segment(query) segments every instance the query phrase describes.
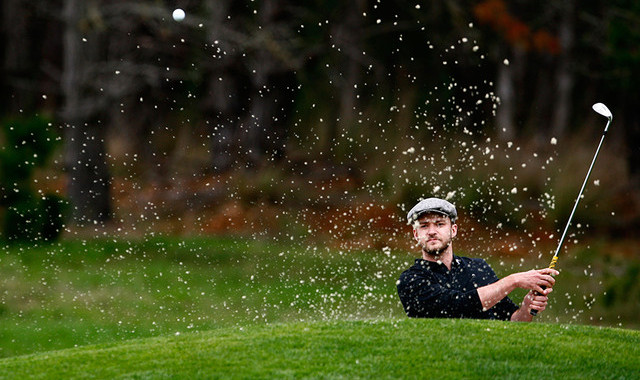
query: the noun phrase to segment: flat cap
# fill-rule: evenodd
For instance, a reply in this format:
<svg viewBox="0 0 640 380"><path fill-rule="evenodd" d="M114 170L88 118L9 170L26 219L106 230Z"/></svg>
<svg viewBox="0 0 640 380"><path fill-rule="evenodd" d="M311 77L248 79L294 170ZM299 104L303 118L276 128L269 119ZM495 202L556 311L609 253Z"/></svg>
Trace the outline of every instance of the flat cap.
<svg viewBox="0 0 640 380"><path fill-rule="evenodd" d="M455 206L449 202L445 200L437 198L427 198L417 203L407 214L408 223L411 224L417 220L422 214L433 212L442 214L449 217L453 224L457 219L457 212Z"/></svg>

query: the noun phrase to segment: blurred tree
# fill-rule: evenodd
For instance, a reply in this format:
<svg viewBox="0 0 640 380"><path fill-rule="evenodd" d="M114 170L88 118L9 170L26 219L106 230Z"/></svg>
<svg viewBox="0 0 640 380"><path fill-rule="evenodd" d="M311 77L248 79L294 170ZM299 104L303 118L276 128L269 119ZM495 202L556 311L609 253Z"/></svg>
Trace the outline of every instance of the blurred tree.
<svg viewBox="0 0 640 380"><path fill-rule="evenodd" d="M610 99L616 119L625 130L629 171L639 177L640 153L635 143L640 132L635 112L638 101L638 6L630 0L543 2L491 0L449 0L416 4L394 0L310 1L301 4L289 0L241 1L187 0L179 3L188 15L181 23L169 18L175 2L108 0L8 0L2 3L2 109L4 114L35 114L41 109L63 108L65 163L69 181L67 191L74 207L74 219L80 222L105 221L111 216L111 171L131 178L140 175L154 183L174 180L177 166L190 175L202 173L186 158L192 145L209 146L209 156L198 163L220 173L237 168L269 166L284 156L294 167L296 160L348 166L353 168L393 166L393 158L380 162L379 146L400 155L402 150L438 138L439 129L471 135L489 125L504 139L533 138L546 143L551 135L570 134L595 120L589 113L574 110L602 99ZM131 164L122 157L136 157Z"/></svg>
<svg viewBox="0 0 640 380"><path fill-rule="evenodd" d="M564 136L568 128L572 111L572 105L571 100L576 74L574 70L573 62L575 39L575 20L577 11L575 0L566 0L559 4L560 10L560 16L558 36L560 51L558 59L558 66L554 80L554 84L557 94L555 97L555 105L553 109L553 113L551 129L555 136Z"/></svg>
<svg viewBox="0 0 640 380"><path fill-rule="evenodd" d="M64 216L65 202L60 195L41 191L36 192L33 187L35 170L45 165L50 158L59 142L56 132L48 120L40 116L32 116L9 119L2 122L0 130L0 141L4 142L0 149L0 216L4 210L4 217L0 218L0 231L9 241L32 242L40 240L48 241L56 239L60 234L64 226Z"/></svg>
<svg viewBox="0 0 640 380"><path fill-rule="evenodd" d="M205 11L207 15L207 43L214 51L211 58L207 60L211 69L205 73L204 90L202 105L204 117L209 120L212 168L214 172L220 173L228 171L237 163L238 133L244 102L248 95L248 84L241 60L242 48L248 38L238 31L240 27L235 17L227 17L232 13L231 0L206 0L205 5Z"/></svg>
<svg viewBox="0 0 640 380"><path fill-rule="evenodd" d="M298 61L294 56L295 41L291 2L283 0L265 0L260 3L253 30L249 35L252 40L248 47L247 67L251 86L249 93L249 106L241 122L244 130L240 148L246 150L248 162L254 166L267 161L278 161L284 154L284 144L287 134L288 119L291 113L297 87L294 72L298 65Z"/></svg>
<svg viewBox="0 0 640 380"><path fill-rule="evenodd" d="M341 17L336 20L330 28L331 41L335 44L341 53L334 64L340 71L340 76L335 79L338 97L337 101L336 130L331 133L333 140L342 134L351 132L355 128L357 112L360 108L361 103L359 95L364 84L365 68L373 62L366 54L365 46L366 20L362 15L367 11L366 1L354 1L346 2L339 6Z"/></svg>
<svg viewBox="0 0 640 380"><path fill-rule="evenodd" d="M1 91L1 102L3 109L19 108L14 105L20 104L27 99L32 98L31 94L25 93L25 88L24 83L33 71L29 66L29 62L34 62L30 56L30 48L31 40L28 33L29 25L28 21L29 13L27 8L23 2L18 0L8 0L2 2L2 39L3 67L5 75L2 76L2 85L4 89L13 89L9 91Z"/></svg>
<svg viewBox="0 0 640 380"><path fill-rule="evenodd" d="M571 89L572 78L567 66L570 59L568 55L572 42L572 21L573 6L571 1L560 4L532 4L521 1L507 3L503 0L483 0L474 5L473 12L475 17L481 25L488 25L500 41L492 46L492 57L498 68L496 88L501 104L497 111L496 124L498 135L504 140L512 140L529 125L535 131L534 135L542 141L547 141L542 137L550 128L552 118L556 129L562 128L559 124L566 123L566 113L569 108L569 96ZM555 31L546 29L548 25L552 25L562 11L565 16L562 23L563 37L562 41L555 35ZM557 56L564 51L559 70ZM559 96L551 94L554 90L559 90ZM527 15L526 21L516 14ZM552 72L558 72L554 81ZM562 83L557 89L554 83Z"/></svg>
<svg viewBox="0 0 640 380"><path fill-rule="evenodd" d="M208 21L207 44L216 50L213 55L214 61L206 60L204 113L211 116L212 160L214 171L221 172L231 169L234 164L255 166L268 161L276 161L284 155L289 119L296 97L297 85L294 70L300 66L301 58L295 53L298 48L293 16L294 8L292 2L281 0L268 0L255 4L248 2L207 2L205 7Z"/></svg>
<svg viewBox="0 0 640 380"><path fill-rule="evenodd" d="M602 85L607 98L616 99L612 110L616 126L624 128L625 141L627 145L625 154L628 158L628 167L635 186L640 185L640 134L640 120L637 116L637 111L640 106L640 6L638 2L626 0L619 0L608 4L608 8L603 15L606 21L605 41L599 41L598 47L602 49L603 57L604 73L593 73L594 77L599 78L603 81Z"/></svg>
<svg viewBox="0 0 640 380"><path fill-rule="evenodd" d="M55 113L59 91L59 70L61 43L61 37L58 1L35 0L31 1L19 0L8 0L2 2L2 13L0 17L0 54L2 65L2 70L0 76L0 85L2 89L0 96L0 112L8 114L15 114L19 113L30 114L43 110L47 110L51 114Z"/></svg>
<svg viewBox="0 0 640 380"><path fill-rule="evenodd" d="M65 150L64 162L67 173L67 191L72 207L72 216L74 221L79 224L108 221L111 217L110 176L107 168L104 141L104 133L107 126L100 120L105 111L102 103L108 99L101 98L101 93L94 88L96 62L101 58L100 53L102 49L101 36L102 21L99 16L98 5L95 1L73 0L65 0L64 13L65 28L64 37L64 64L61 85L65 101L63 116L66 125L64 130ZM87 38L93 40L91 44L82 44Z"/></svg>

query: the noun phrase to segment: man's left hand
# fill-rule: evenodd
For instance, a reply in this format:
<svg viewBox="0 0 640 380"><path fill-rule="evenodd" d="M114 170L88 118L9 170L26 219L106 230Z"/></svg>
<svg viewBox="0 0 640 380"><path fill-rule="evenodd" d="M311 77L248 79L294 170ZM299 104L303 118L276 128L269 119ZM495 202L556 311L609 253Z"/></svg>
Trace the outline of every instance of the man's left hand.
<svg viewBox="0 0 640 380"><path fill-rule="evenodd" d="M545 288L542 293L531 291L525 296L523 303L524 308L528 310L533 309L539 312L544 311L547 305L548 299L548 294L554 290L551 288Z"/></svg>

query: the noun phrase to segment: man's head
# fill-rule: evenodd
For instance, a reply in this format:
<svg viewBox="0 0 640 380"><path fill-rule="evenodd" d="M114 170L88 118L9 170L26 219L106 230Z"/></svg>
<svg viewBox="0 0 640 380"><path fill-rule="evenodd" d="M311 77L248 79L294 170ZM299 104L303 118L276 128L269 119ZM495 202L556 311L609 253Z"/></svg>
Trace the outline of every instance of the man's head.
<svg viewBox="0 0 640 380"><path fill-rule="evenodd" d="M413 225L423 215L429 213L437 213L449 217L451 224L455 224L457 219L457 212L455 206L449 202L445 200L437 198L429 198L419 201L407 214L408 224Z"/></svg>
<svg viewBox="0 0 640 380"><path fill-rule="evenodd" d="M424 259L436 259L440 257L445 253L452 254L451 244L453 239L457 234L457 226L455 222L457 219L457 212L454 205L444 200L436 198L430 198L421 201L412 208L407 217L410 225L412 225L414 237L417 243L422 248Z"/></svg>

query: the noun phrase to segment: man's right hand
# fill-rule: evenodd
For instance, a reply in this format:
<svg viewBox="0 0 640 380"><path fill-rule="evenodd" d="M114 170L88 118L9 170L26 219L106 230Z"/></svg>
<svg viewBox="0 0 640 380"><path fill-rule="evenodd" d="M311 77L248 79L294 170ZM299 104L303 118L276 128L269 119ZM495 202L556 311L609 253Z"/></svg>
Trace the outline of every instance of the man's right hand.
<svg viewBox="0 0 640 380"><path fill-rule="evenodd" d="M525 272L514 273L494 283L477 288L477 291L484 310L488 310L498 302L517 288L522 288L540 293L542 295L546 296L555 283L555 279L551 276L560 273L554 269L546 268L545 269L533 270ZM526 312L528 320L531 320L528 308ZM546 300L539 299L537 301L546 303ZM545 293L544 286L548 289Z"/></svg>
<svg viewBox="0 0 640 380"><path fill-rule="evenodd" d="M544 289L548 288L552 288L555 283L555 279L553 276L560 274L557 270L549 268L542 269L539 269L516 273L511 275L512 276L516 287L534 291L544 295Z"/></svg>

